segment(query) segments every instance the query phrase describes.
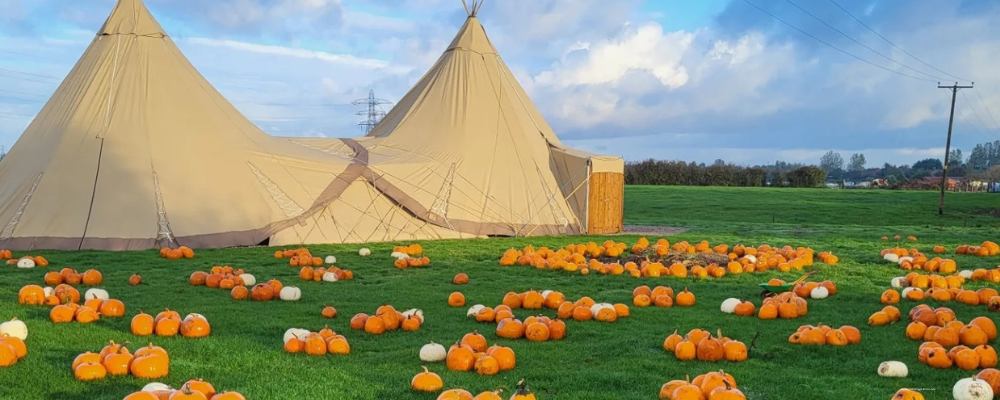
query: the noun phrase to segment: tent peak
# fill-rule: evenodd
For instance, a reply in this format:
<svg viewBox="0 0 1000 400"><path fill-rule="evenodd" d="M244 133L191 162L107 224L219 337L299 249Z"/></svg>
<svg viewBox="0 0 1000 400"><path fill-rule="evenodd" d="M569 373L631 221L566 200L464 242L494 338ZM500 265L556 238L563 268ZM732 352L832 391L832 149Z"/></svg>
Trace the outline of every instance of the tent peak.
<svg viewBox="0 0 1000 400"><path fill-rule="evenodd" d="M98 35L132 35L158 37L165 37L166 33L141 0L118 0L117 4L98 33Z"/></svg>
<svg viewBox="0 0 1000 400"><path fill-rule="evenodd" d="M463 5L466 11L469 18L476 18L480 9L485 1L486 0L462 0Z"/></svg>

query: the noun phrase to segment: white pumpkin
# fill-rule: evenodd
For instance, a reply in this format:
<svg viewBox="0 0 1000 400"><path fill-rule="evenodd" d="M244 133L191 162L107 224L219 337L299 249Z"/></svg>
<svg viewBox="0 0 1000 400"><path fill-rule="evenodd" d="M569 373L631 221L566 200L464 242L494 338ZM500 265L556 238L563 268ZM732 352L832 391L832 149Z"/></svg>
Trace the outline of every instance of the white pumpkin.
<svg viewBox="0 0 1000 400"><path fill-rule="evenodd" d="M959 272L959 274L960 276L966 279L971 279L973 272L972 270L963 270Z"/></svg>
<svg viewBox="0 0 1000 400"><path fill-rule="evenodd" d="M103 289L91 288L86 291L84 296L84 300L89 300L96 299L105 300L105 301L109 299L109 295L107 291Z"/></svg>
<svg viewBox="0 0 1000 400"><path fill-rule="evenodd" d="M445 360L447 355L446 349L443 345L432 342L426 344L420 349L419 356L420 360L424 362L439 362Z"/></svg>
<svg viewBox="0 0 1000 400"><path fill-rule="evenodd" d="M810 291L810 297L814 299L823 299L829 297L829 291L826 287L822 286L818 286Z"/></svg>
<svg viewBox="0 0 1000 400"><path fill-rule="evenodd" d="M359 255L363 257L366 257L370 255L371 254L371 250L367 248L361 248L359 251Z"/></svg>
<svg viewBox="0 0 1000 400"><path fill-rule="evenodd" d="M884 377L905 378L908 374L908 368L905 363L897 361L885 361L880 364L878 368L878 376Z"/></svg>
<svg viewBox="0 0 1000 400"><path fill-rule="evenodd" d="M889 262L893 263L897 263L900 261L900 257L897 254L893 253L886 253L883 257L883 259Z"/></svg>
<svg viewBox="0 0 1000 400"><path fill-rule="evenodd" d="M406 259L411 258L406 254L398 251L396 252L391 253L391 256L398 259Z"/></svg>
<svg viewBox="0 0 1000 400"><path fill-rule="evenodd" d="M15 317L8 321L0 323L0 337L7 335L21 339L22 341L26 339L28 335L28 330L26 324Z"/></svg>
<svg viewBox="0 0 1000 400"><path fill-rule="evenodd" d="M279 298L284 301L296 301L300 300L301 296L301 290L297 287L289 286L285 286L280 290L279 294Z"/></svg>
<svg viewBox="0 0 1000 400"><path fill-rule="evenodd" d="M548 295L554 291L551 290L545 290L541 292L542 298L544 299L548 298Z"/></svg>
<svg viewBox="0 0 1000 400"><path fill-rule="evenodd" d="M907 262L908 262L912 263L913 259L913 257L905 256L907 257L900 257L898 261L898 264L902 265L902 263Z"/></svg>
<svg viewBox="0 0 1000 400"><path fill-rule="evenodd" d="M254 276L252 274L244 273L245 274L240 274L239 277L243 280L244 284L244 286L249 287L256 285L256 280Z"/></svg>
<svg viewBox="0 0 1000 400"><path fill-rule="evenodd" d="M207 322L207 318L201 314L195 313L189 313L184 319L185 322L196 318L201 319Z"/></svg>
<svg viewBox="0 0 1000 400"><path fill-rule="evenodd" d="M991 387L987 381L975 378L974 377L960 379L953 387L953 396L954 400L992 400L994 395Z"/></svg>
<svg viewBox="0 0 1000 400"><path fill-rule="evenodd" d="M153 382L144 386L141 391L145 392L166 391L174 391L174 389L168 385L161 383L157 382Z"/></svg>
<svg viewBox="0 0 1000 400"><path fill-rule="evenodd" d="M595 317L601 309L606 308L614 309L613 305L608 303L595 303L591 308L591 312L592 312Z"/></svg>
<svg viewBox="0 0 1000 400"><path fill-rule="evenodd" d="M423 311L419 309L410 309L400 313L403 315L404 319L413 316L413 317L417 317L422 322L424 318Z"/></svg>
<svg viewBox="0 0 1000 400"><path fill-rule="evenodd" d="M476 304L469 308L467 312L467 317L473 318L477 317L475 316L485 307L481 304Z"/></svg>
<svg viewBox="0 0 1000 400"><path fill-rule="evenodd" d="M736 306L742 303L739 299L733 298L728 298L722 302L721 311L725 313L732 314L734 311Z"/></svg>
<svg viewBox="0 0 1000 400"><path fill-rule="evenodd" d="M911 291L922 291L921 289L913 287L906 287L908 288L904 288L901 292L901 298L907 298L907 294Z"/></svg>
<svg viewBox="0 0 1000 400"><path fill-rule="evenodd" d="M20 259L17 263L17 267L22 269L26 269L33 268L36 266L34 261L32 259L28 258L22 258L24 259Z"/></svg>
<svg viewBox="0 0 1000 400"><path fill-rule="evenodd" d="M328 264L335 264L336 262L336 257L332 255L328 255L325 259L325 263Z"/></svg>
<svg viewBox="0 0 1000 400"><path fill-rule="evenodd" d="M297 328L289 328L285 333L283 339L284 343L286 343L293 338L297 338L301 340L305 341L310 333L308 330Z"/></svg>
<svg viewBox="0 0 1000 400"><path fill-rule="evenodd" d="M742 257L747 260L752 264L756 264L757 263L757 259L756 256L752 255L746 255Z"/></svg>
<svg viewBox="0 0 1000 400"><path fill-rule="evenodd" d="M48 286L43 288L43 292L46 298L47 298L54 295L54 288Z"/></svg>
<svg viewBox="0 0 1000 400"><path fill-rule="evenodd" d="M337 275L333 272L325 272L322 276L322 281L327 282L335 282L338 280Z"/></svg>
<svg viewBox="0 0 1000 400"><path fill-rule="evenodd" d="M892 287L896 289L900 289L904 288L908 286L908 281L906 277L893 277L890 283Z"/></svg>

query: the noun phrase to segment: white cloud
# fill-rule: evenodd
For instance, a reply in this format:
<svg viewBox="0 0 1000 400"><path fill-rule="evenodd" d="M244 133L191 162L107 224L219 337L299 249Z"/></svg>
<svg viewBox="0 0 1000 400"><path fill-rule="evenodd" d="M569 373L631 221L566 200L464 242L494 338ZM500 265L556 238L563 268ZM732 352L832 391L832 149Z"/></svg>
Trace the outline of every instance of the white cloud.
<svg viewBox="0 0 1000 400"><path fill-rule="evenodd" d="M689 78L687 70L680 62L684 53L691 45L694 35L686 32L665 33L658 23L646 23L634 29L626 30L616 39L596 44L586 45L574 44L573 50L568 53L585 52L587 58L577 63L565 59L551 70L540 73L535 79L537 84L548 85L563 88L575 85L591 85L611 83L619 81L631 70L647 70L657 77L662 84L670 88L677 88L686 84Z"/></svg>
<svg viewBox="0 0 1000 400"><path fill-rule="evenodd" d="M202 38L188 38L187 41L193 44L212 46L226 47L238 50L279 56L312 59L348 66L370 68L385 69L393 73L407 73L410 68L391 65L387 62L381 60L361 58L352 55L334 54L320 51L280 46L266 45L230 40Z"/></svg>

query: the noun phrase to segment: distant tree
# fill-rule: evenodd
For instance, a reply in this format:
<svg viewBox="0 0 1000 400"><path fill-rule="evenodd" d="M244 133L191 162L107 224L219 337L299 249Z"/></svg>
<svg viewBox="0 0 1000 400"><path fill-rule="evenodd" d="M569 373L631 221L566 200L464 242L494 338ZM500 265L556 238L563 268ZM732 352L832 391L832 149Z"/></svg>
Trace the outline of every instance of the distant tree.
<svg viewBox="0 0 1000 400"><path fill-rule="evenodd" d="M986 147L982 144L976 144L968 158L967 164L967 168L973 171L983 171L989 167L989 156L986 151Z"/></svg>
<svg viewBox="0 0 1000 400"><path fill-rule="evenodd" d="M912 169L917 170L929 171L940 170L943 168L943 163L941 160L933 158L928 158L919 161L913 164Z"/></svg>
<svg viewBox="0 0 1000 400"><path fill-rule="evenodd" d="M828 173L831 171L839 169L843 169L844 165L844 161L841 155L833 151L829 151L821 157L820 162L820 168L821 168Z"/></svg>
<svg viewBox="0 0 1000 400"><path fill-rule="evenodd" d="M859 173L865 171L866 159L863 153L856 153L851 156L849 165L848 166L848 171L855 173Z"/></svg>
<svg viewBox="0 0 1000 400"><path fill-rule="evenodd" d="M720 159L716 159L713 164L714 165L726 165L726 163L724 160Z"/></svg>
<svg viewBox="0 0 1000 400"><path fill-rule="evenodd" d="M963 155L961 149L955 149L951 151L949 158L949 166L960 166L964 164L964 160Z"/></svg>
<svg viewBox="0 0 1000 400"><path fill-rule="evenodd" d="M821 168L813 166L807 166L805 167L801 167L790 172L787 177L790 186L795 187L809 188L810 187L819 187L826 181L827 173Z"/></svg>

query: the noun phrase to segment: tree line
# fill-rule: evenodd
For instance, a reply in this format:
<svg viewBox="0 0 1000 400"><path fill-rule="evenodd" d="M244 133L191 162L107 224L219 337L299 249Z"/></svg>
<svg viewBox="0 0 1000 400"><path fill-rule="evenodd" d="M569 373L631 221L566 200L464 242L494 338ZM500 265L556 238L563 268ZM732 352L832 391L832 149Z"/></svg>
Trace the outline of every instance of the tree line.
<svg viewBox="0 0 1000 400"><path fill-rule="evenodd" d="M625 174L626 185L672 185L695 186L727 186L750 187L773 186L802 187L815 187L822 186L826 179L826 172L817 167L777 162L771 166L760 166L746 167L729 164L719 159L711 165L701 163L647 159L643 161L626 163Z"/></svg>
<svg viewBox="0 0 1000 400"><path fill-rule="evenodd" d="M840 153L829 151L820 158L818 166L778 161L770 165L738 166L719 159L710 165L702 163L648 159L643 161L626 163L625 174L626 184L633 185L737 186L750 187L763 186L818 187L827 182L861 182L876 179L886 179L893 183L933 176L940 176L943 168L943 161L936 158L929 158L918 161L911 165L896 165L888 163L875 167L868 167L864 153L853 153L847 162ZM977 179L992 182L1000 181L1000 140L976 145L966 158L961 149L953 149L949 155L949 177Z"/></svg>

